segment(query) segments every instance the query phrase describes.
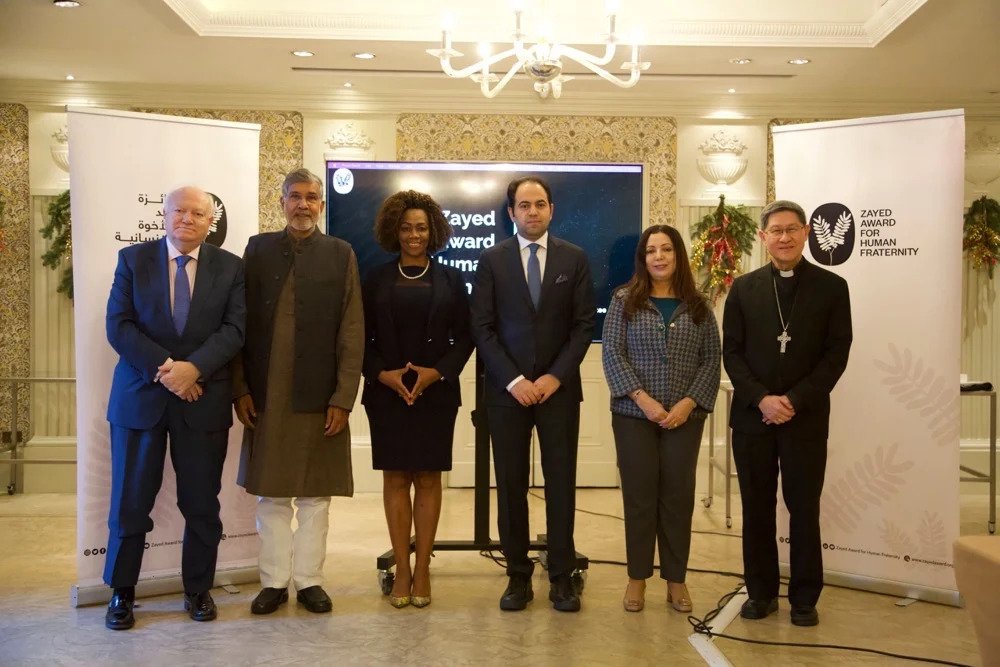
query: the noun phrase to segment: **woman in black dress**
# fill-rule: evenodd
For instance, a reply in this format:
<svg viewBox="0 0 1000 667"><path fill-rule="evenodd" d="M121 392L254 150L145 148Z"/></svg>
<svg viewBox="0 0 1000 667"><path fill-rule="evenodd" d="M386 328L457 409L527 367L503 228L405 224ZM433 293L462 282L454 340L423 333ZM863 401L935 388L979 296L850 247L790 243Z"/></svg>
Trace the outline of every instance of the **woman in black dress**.
<svg viewBox="0 0 1000 667"><path fill-rule="evenodd" d="M451 470L454 423L461 402L459 376L472 351L466 286L460 271L432 260L430 255L444 247L452 231L439 205L428 195L409 190L387 197L376 218L374 233L379 246L400 256L370 271L363 284L366 331L366 348L363 371L365 381L362 399L370 424L374 468L383 471L384 506L396 565L395 579L389 599L393 607L426 606L431 602L429 564L441 507L441 471ZM410 569L410 526L415 534L415 565Z"/></svg>

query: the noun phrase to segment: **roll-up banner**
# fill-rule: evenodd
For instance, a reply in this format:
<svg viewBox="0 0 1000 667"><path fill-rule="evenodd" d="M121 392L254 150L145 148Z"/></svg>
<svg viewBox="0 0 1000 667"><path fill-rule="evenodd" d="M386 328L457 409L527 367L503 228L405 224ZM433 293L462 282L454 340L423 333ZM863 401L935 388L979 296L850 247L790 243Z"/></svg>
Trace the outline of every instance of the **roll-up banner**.
<svg viewBox="0 0 1000 667"><path fill-rule="evenodd" d="M958 605L951 546L959 533L959 376L962 286L961 276L964 148L965 138L963 110L945 111L773 127L776 196L803 205L810 227L806 258L846 278L850 287L854 338L849 364L833 394L826 475L821 512L824 568L828 582ZM783 563L788 564L787 513L782 503L779 512L779 551Z"/></svg>
<svg viewBox="0 0 1000 667"><path fill-rule="evenodd" d="M164 194L177 187L191 184L211 193L216 205L208 242L241 256L249 237L258 232L259 125L95 109L69 107L71 197L73 232L74 306L76 346L78 465L77 559L78 581L71 594L74 604L96 603L111 597L102 580L107 540L111 474L109 425L106 418L111 380L117 356L105 337L105 311L120 248L164 236ZM254 516L255 499L235 484L241 429L233 428L230 437L220 496L224 534L219 553L216 583L243 581L255 575L259 545ZM184 521L177 508L175 477L168 455L161 489L152 516L154 528L148 535L138 593L164 593L182 589L180 570Z"/></svg>

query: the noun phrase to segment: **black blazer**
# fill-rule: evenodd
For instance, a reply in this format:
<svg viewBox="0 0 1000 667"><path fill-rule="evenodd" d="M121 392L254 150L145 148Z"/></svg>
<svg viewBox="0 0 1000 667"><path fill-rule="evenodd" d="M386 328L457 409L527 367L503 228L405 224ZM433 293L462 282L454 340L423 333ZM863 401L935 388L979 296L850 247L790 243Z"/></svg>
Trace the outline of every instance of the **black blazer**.
<svg viewBox="0 0 1000 667"><path fill-rule="evenodd" d="M469 329L469 308L465 282L460 271L432 260L430 270L432 297L426 332L426 344L415 359L403 358L395 332L391 303L393 286L398 278L398 258L372 269L362 285L365 319L366 344L363 367L364 383L362 403L367 407L401 400L396 393L377 379L381 371L402 368L409 361L416 365L435 368L442 376L442 380L429 387L419 399L423 405L461 406L459 376L474 349Z"/></svg>
<svg viewBox="0 0 1000 667"><path fill-rule="evenodd" d="M517 237L507 239L480 255L471 302L472 333L479 354L484 361L487 378L485 396L488 405L520 406L505 388L519 374L532 381L549 372L559 379L563 388L582 402L582 390L579 367L591 342L595 321L595 295L588 260L583 250L574 244L554 237L550 232L539 307L536 312L529 295Z"/></svg>
<svg viewBox="0 0 1000 667"><path fill-rule="evenodd" d="M186 423L194 430L213 431L228 429L232 422L229 363L243 345L245 328L244 275L242 261L232 253L208 244L200 248L190 312L183 333L176 333L171 314L167 240L161 239L121 249L106 312L106 329L109 342L120 357L115 369L106 417L112 424L132 429L149 429L158 424L170 401L181 404ZM201 372L203 395L196 402L185 402L154 380L158 368L168 358L192 362Z"/></svg>
<svg viewBox="0 0 1000 667"><path fill-rule="evenodd" d="M780 355L778 337L782 331L776 301L770 264L736 279L726 300L723 323L723 361L735 390L729 424L734 430L754 434L762 434L776 428L794 436L825 439L828 435L830 404L829 395L846 367L852 340L852 326L848 285L842 277L802 259L796 269L799 279L793 311L790 315L788 334L791 339L784 354ZM796 411L796 416L784 425L767 425L762 422L762 414L757 405L762 397L769 394L788 396Z"/></svg>

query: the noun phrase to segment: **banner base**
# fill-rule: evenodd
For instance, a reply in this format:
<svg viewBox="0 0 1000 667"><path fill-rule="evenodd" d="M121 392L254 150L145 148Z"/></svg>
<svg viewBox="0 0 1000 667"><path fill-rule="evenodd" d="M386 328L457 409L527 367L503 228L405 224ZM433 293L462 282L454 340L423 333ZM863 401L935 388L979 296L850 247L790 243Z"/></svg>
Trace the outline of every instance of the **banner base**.
<svg viewBox="0 0 1000 667"><path fill-rule="evenodd" d="M136 599L141 598L183 592L182 577L177 574L141 580L136 584ZM99 604L104 604L110 601L112 594L112 589L103 583L98 585L91 585L83 586L78 584L71 586L70 595L70 605L75 608ZM259 570L257 566L251 566L218 571L213 582L213 587L259 582Z"/></svg>
<svg viewBox="0 0 1000 667"><path fill-rule="evenodd" d="M964 603L958 591L947 589L937 588L904 582L881 579L850 573L824 570L824 582L833 585L905 598L909 598L957 607L964 607ZM785 577L789 576L789 566L785 563L779 563L780 574Z"/></svg>

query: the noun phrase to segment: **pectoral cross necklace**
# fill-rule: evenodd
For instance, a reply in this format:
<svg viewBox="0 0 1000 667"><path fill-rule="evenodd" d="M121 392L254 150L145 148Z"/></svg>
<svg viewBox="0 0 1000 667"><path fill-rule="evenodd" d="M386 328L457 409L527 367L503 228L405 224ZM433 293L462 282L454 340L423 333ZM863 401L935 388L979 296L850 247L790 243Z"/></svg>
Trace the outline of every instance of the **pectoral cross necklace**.
<svg viewBox="0 0 1000 667"><path fill-rule="evenodd" d="M790 313L788 322L785 321L781 306L775 279L772 274L772 283L774 290L775 298L780 321L782 328L781 334L777 336L777 340L780 344L780 354L786 353L786 346L792 339L787 332L790 322L791 316L794 311L795 300L793 299L792 307Z"/></svg>

